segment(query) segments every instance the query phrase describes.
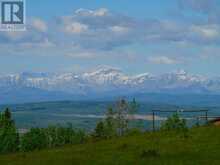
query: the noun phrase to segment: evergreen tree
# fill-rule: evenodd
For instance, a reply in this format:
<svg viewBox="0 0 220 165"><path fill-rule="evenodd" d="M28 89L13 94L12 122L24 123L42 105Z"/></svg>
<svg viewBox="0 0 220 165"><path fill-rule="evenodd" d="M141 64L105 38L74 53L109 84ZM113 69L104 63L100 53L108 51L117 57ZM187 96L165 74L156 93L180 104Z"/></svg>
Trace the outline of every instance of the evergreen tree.
<svg viewBox="0 0 220 165"><path fill-rule="evenodd" d="M97 138L104 138L105 136L105 132L104 123L105 122L102 121L98 122L98 123L95 129L95 134L93 135Z"/></svg>
<svg viewBox="0 0 220 165"><path fill-rule="evenodd" d="M6 153L18 151L19 147L19 134L17 132L14 122L11 118L11 113L9 109L7 108L4 112L0 114L0 153Z"/></svg>
<svg viewBox="0 0 220 165"><path fill-rule="evenodd" d="M11 113L9 109L10 108L6 108L5 112L4 113L5 119L9 121L11 120Z"/></svg>

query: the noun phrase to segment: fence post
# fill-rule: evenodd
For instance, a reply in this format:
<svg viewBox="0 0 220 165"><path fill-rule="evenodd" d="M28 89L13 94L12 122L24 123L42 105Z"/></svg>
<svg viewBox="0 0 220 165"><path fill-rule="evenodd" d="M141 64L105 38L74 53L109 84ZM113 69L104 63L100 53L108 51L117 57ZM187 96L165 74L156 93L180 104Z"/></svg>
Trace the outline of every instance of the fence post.
<svg viewBox="0 0 220 165"><path fill-rule="evenodd" d="M153 131L155 131L155 112L153 110Z"/></svg>
<svg viewBox="0 0 220 165"><path fill-rule="evenodd" d="M206 122L208 125L208 111L206 111Z"/></svg>

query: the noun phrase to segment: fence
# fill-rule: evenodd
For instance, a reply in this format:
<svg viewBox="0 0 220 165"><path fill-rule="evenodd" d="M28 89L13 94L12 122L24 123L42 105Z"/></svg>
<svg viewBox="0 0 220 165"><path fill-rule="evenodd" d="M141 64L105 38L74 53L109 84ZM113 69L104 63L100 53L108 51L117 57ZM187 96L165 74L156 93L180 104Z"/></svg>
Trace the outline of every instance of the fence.
<svg viewBox="0 0 220 165"><path fill-rule="evenodd" d="M157 126L161 126L159 125L161 124L157 125L156 122L157 121L164 121L161 119L165 119L175 113L178 113L182 119L185 119L187 121L192 121L187 123L190 125L197 124L199 125L200 124L208 123L209 116L208 115L209 110L186 110L180 109L182 110L152 110L152 128L155 132ZM204 122L200 123L202 119L203 121ZM159 120L155 119L158 118L159 118Z"/></svg>

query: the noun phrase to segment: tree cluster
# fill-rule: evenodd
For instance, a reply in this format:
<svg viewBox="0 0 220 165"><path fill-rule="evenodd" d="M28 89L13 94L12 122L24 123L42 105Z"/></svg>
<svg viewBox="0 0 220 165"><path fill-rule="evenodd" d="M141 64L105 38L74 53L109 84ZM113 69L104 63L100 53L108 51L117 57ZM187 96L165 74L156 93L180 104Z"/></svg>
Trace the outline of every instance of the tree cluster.
<svg viewBox="0 0 220 165"><path fill-rule="evenodd" d="M133 114L138 110L139 106L134 98L132 102L128 102L124 99L119 99L121 100L117 101L113 107L111 107L107 110L106 117L105 119L97 123L97 125L95 129L94 136L100 138L110 138L116 136L122 136L129 132L129 122L132 121Z"/></svg>
<svg viewBox="0 0 220 165"><path fill-rule="evenodd" d="M0 153L10 153L18 151L29 151L38 150L46 148L52 148L65 145L66 144L79 144L84 142L86 135L83 130L74 129L70 123L67 127L55 126L50 126L46 128L31 128L27 133L21 134L19 135L14 122L11 117L11 113L8 107L5 111L0 114Z"/></svg>

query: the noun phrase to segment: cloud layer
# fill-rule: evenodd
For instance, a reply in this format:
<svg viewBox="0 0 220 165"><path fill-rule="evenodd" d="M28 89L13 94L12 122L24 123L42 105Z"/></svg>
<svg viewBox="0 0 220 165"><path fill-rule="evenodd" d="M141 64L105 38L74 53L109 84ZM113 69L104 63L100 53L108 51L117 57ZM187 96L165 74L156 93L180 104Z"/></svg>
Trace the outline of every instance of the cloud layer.
<svg viewBox="0 0 220 165"><path fill-rule="evenodd" d="M174 44L177 48L180 44L189 45L194 45L197 47L201 47L205 46L211 49L220 44L220 24L217 20L218 12L219 7L216 6L217 2L214 0L177 0L182 13L186 10L191 10L195 13L201 13L208 18L194 21L183 21L175 19L139 19L113 12L106 8L100 8L95 10L83 9L82 8L75 11L71 15L61 16L48 22L45 21L39 18L31 18L27 27L27 32L16 32L0 33L0 42L1 54L0 56L5 54L14 55L27 54L31 52L36 55L60 55L69 57L86 59L97 58L109 58L110 55L115 58L119 57L128 58L132 56L130 52L128 56L128 47L135 45L140 45L144 47L151 44L158 45L167 45ZM178 57L167 55L156 56L153 54L149 54L146 61L156 64L177 64L181 63ZM137 56L138 53L134 53L133 56ZM176 54L180 54L182 53L177 51Z"/></svg>

